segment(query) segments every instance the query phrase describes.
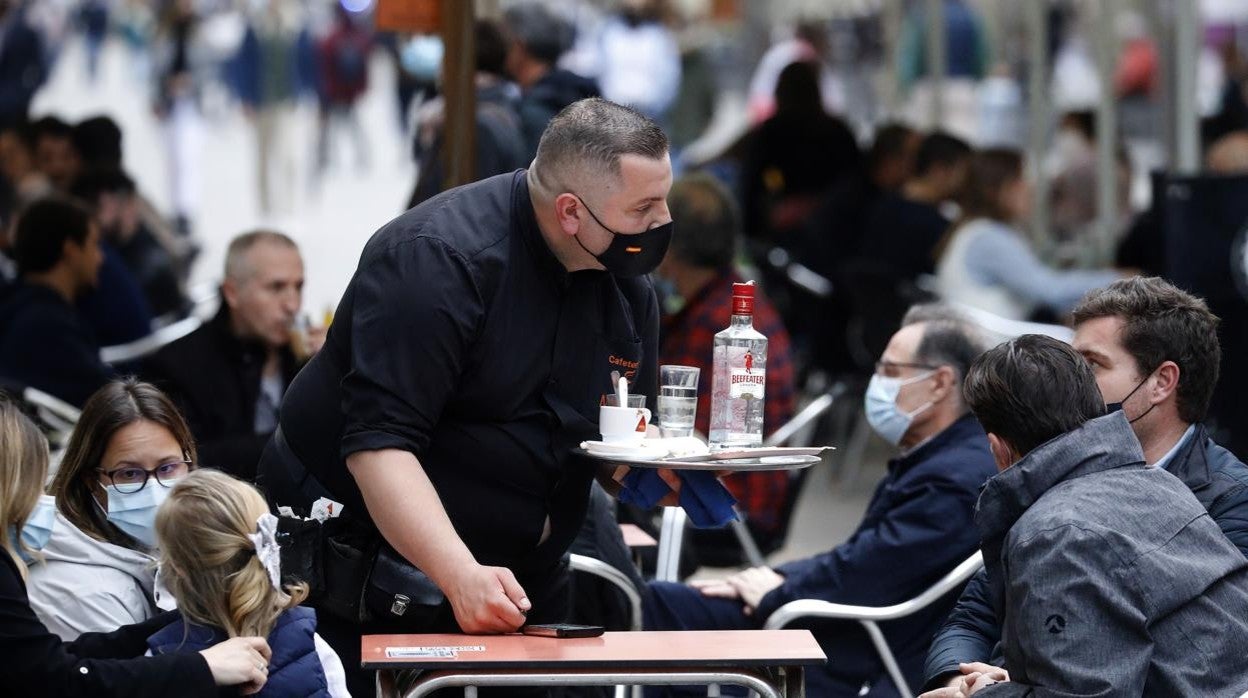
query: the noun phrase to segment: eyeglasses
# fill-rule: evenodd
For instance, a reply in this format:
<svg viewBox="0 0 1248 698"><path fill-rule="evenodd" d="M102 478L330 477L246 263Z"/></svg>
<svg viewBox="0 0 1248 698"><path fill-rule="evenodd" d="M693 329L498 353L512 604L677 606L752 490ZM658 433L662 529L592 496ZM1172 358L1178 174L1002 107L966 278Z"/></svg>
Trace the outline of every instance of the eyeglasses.
<svg viewBox="0 0 1248 698"><path fill-rule="evenodd" d="M107 476L114 487L122 494L136 493L144 488L150 478L154 477L160 485L167 488L172 486L173 481L185 476L193 466L193 462L189 460L165 462L151 470L138 467L124 467L109 472L101 468L96 470Z"/></svg>
<svg viewBox="0 0 1248 698"><path fill-rule="evenodd" d="M886 375L890 370L908 368L930 370L937 370L940 366L929 364L901 362L877 361L875 364L875 373L882 375Z"/></svg>

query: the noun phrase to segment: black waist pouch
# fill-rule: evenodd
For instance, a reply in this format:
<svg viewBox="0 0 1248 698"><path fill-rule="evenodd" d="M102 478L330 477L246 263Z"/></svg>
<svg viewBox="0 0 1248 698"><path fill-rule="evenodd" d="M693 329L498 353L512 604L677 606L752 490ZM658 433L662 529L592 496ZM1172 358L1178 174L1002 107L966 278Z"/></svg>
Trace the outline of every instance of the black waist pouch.
<svg viewBox="0 0 1248 698"><path fill-rule="evenodd" d="M375 554L369 575L363 589L362 621L385 620L391 622L400 622L403 626L415 629L433 629L440 615L451 616L449 602L439 588L425 573L402 557L387 544L382 543Z"/></svg>
<svg viewBox="0 0 1248 698"><path fill-rule="evenodd" d="M373 527L342 517L325 521L303 520L279 516L278 538L281 548L282 584L305 583L310 588L307 603L342 620L355 623L378 620L397 621L414 629L428 627L444 608L449 615L449 602L431 579L387 545Z"/></svg>

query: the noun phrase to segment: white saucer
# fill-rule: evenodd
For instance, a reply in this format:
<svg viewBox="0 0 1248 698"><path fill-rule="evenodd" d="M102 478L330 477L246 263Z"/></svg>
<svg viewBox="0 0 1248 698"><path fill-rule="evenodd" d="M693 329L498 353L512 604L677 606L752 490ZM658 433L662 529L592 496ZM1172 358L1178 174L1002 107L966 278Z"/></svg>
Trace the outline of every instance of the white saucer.
<svg viewBox="0 0 1248 698"><path fill-rule="evenodd" d="M604 456L616 458L647 460L662 458L669 454L670 450L655 439L632 442L619 442L585 441L580 444L583 449L595 456Z"/></svg>

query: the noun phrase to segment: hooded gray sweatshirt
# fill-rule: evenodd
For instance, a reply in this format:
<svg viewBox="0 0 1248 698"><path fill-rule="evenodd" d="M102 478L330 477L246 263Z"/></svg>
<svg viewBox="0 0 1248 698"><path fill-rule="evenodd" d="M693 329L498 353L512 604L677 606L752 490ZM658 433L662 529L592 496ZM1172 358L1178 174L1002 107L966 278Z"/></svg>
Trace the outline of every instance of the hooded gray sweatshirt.
<svg viewBox="0 0 1248 698"><path fill-rule="evenodd" d="M176 607L172 595L157 587L157 560L148 554L93 539L78 529L58 512L50 539L42 551L43 561L31 564L27 583L30 605L48 630L68 642L87 632L110 632L121 626L144 621L161 610L168 610Z"/></svg>
<svg viewBox="0 0 1248 698"><path fill-rule="evenodd" d="M1145 463L1139 444L1122 412L1112 413L1047 442L987 482L976 510L993 605L1002 623L1002 644L1012 682L993 685L983 691L985 698L1004 696L1238 696L1248 690L1248 563L1179 478Z"/></svg>

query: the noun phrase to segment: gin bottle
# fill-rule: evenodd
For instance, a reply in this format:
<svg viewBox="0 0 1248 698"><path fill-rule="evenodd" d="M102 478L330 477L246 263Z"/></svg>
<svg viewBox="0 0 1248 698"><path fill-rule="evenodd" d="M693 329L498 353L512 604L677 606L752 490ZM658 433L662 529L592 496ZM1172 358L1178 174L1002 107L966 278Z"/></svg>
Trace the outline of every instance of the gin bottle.
<svg viewBox="0 0 1248 698"><path fill-rule="evenodd" d="M712 449L719 449L761 446L763 437L763 406L767 352L767 338L752 327L755 282L733 283L732 316L730 326L715 335L713 346L713 368L709 444Z"/></svg>

